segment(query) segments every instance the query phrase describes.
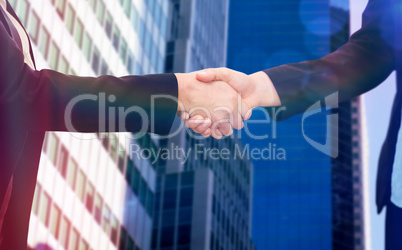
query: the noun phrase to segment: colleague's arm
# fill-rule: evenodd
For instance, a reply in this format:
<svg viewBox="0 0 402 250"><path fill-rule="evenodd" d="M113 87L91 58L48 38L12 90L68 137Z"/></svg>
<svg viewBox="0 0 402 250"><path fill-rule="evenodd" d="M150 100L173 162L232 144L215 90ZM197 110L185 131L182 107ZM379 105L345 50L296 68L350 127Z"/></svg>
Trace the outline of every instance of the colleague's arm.
<svg viewBox="0 0 402 250"><path fill-rule="evenodd" d="M212 86L196 80L195 74L171 74L117 77L110 76L92 77L80 77L62 74L52 70L35 71L25 64L23 56L15 42L11 39L12 35L3 22L0 22L0 108L16 121L15 127L9 129L18 129L36 131L76 131L83 132L126 131L135 132L140 131L167 134L178 110L189 111L197 105L201 106L211 111L218 100L222 100L221 104L226 104L234 108L233 97L238 94L224 83L216 83ZM224 96L224 92L231 92L228 99ZM177 98L179 97L181 104L178 109ZM218 115L213 114L213 118L217 119ZM226 116L220 113L221 118Z"/></svg>
<svg viewBox="0 0 402 250"><path fill-rule="evenodd" d="M238 72L226 69L214 70L209 69L203 74L197 76L198 80L207 81L214 79L219 79L226 81L241 92L247 92L248 96L241 95L247 100L255 103L250 106L276 106L281 104L281 111L274 115L275 109L267 109L273 119L282 120L305 111L313 104L331 94L338 92L340 102L359 95L379 85L394 70L394 55L395 55L393 18L397 9L392 7L390 1L370 0L364 12L362 28L354 34L346 44L334 52L320 59L298 63L288 64L265 70L266 75L265 80L261 72L248 76ZM253 89L258 91L251 91L247 89Z"/></svg>

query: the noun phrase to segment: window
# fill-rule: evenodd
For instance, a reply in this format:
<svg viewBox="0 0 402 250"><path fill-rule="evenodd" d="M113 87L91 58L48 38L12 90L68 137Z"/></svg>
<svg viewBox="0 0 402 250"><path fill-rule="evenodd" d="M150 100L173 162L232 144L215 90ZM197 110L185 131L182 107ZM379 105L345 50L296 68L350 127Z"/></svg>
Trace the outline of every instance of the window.
<svg viewBox="0 0 402 250"><path fill-rule="evenodd" d="M54 204L53 206L51 220L50 228L50 232L57 238L59 237L59 230L61 214L61 210L59 209L57 205Z"/></svg>
<svg viewBox="0 0 402 250"><path fill-rule="evenodd" d="M114 26L113 39L113 45L117 52L119 50L120 36L120 31L116 25Z"/></svg>
<svg viewBox="0 0 402 250"><path fill-rule="evenodd" d="M8 1L13 8L15 9L16 8L17 0L8 0Z"/></svg>
<svg viewBox="0 0 402 250"><path fill-rule="evenodd" d="M129 157L127 160L126 180L129 186L131 186L133 190L133 188L132 184L133 182L133 174L134 168L132 160Z"/></svg>
<svg viewBox="0 0 402 250"><path fill-rule="evenodd" d="M77 230L73 228L70 240L70 245L69 243L70 249L76 250L74 249L78 249L79 239L79 234Z"/></svg>
<svg viewBox="0 0 402 250"><path fill-rule="evenodd" d="M149 30L146 30L145 35L145 51L148 56L148 58L151 58L151 56L152 50L151 52L152 44L152 39L151 34L147 31Z"/></svg>
<svg viewBox="0 0 402 250"><path fill-rule="evenodd" d="M102 214L102 202L103 204L101 196L98 194L96 194L95 201L95 205L94 214L95 220L99 223L97 224L101 224Z"/></svg>
<svg viewBox="0 0 402 250"><path fill-rule="evenodd" d="M97 73L98 75L99 69L100 59L99 50L96 48L95 47L92 57L92 68L96 75Z"/></svg>
<svg viewBox="0 0 402 250"><path fill-rule="evenodd" d="M120 240L119 249L129 249L127 245L127 232L124 227L121 227L120 236Z"/></svg>
<svg viewBox="0 0 402 250"><path fill-rule="evenodd" d="M144 179L142 178L141 177L140 186L140 190L139 199L141 203L141 204L145 206L145 201L147 190L147 185Z"/></svg>
<svg viewBox="0 0 402 250"><path fill-rule="evenodd" d="M133 177L132 188L134 193L138 196L139 194L139 188L141 177L141 175L139 171L135 166L133 169Z"/></svg>
<svg viewBox="0 0 402 250"><path fill-rule="evenodd" d="M96 8L96 0L89 0L89 5L94 12L95 12Z"/></svg>
<svg viewBox="0 0 402 250"><path fill-rule="evenodd" d="M192 206L193 202L193 188L189 187L191 188L182 188L180 191L180 207L188 207Z"/></svg>
<svg viewBox="0 0 402 250"><path fill-rule="evenodd" d="M39 184L37 183L36 182L36 186L34 194L32 209L35 214L39 213L38 212L38 204L39 204L41 188Z"/></svg>
<svg viewBox="0 0 402 250"><path fill-rule="evenodd" d="M79 250L89 250L89 244L83 239L81 239L80 246Z"/></svg>
<svg viewBox="0 0 402 250"><path fill-rule="evenodd" d="M67 74L69 69L69 65L66 58L63 55L62 58L58 67L58 71L62 73Z"/></svg>
<svg viewBox="0 0 402 250"><path fill-rule="evenodd" d="M82 170L81 169L78 173L77 179L76 186L75 190L77 195L82 202L84 201L84 190L86 178Z"/></svg>
<svg viewBox="0 0 402 250"><path fill-rule="evenodd" d="M176 174L170 174L165 176L165 181L164 186L165 184L165 189L173 189L177 188L178 182L178 175Z"/></svg>
<svg viewBox="0 0 402 250"><path fill-rule="evenodd" d="M117 220L113 215L111 222L111 231L110 238L114 245L117 245L118 229L118 224Z"/></svg>
<svg viewBox="0 0 402 250"><path fill-rule="evenodd" d="M62 245L66 249L68 249L68 243L70 231L70 224L69 220L65 217L63 217L63 220L61 226L60 232L60 236L59 240Z"/></svg>
<svg viewBox="0 0 402 250"><path fill-rule="evenodd" d="M178 235L177 244L180 245L189 245L191 240L191 225L180 225L178 228Z"/></svg>
<svg viewBox="0 0 402 250"><path fill-rule="evenodd" d="M131 0L125 0L124 5L124 11L127 17L130 18L131 2Z"/></svg>
<svg viewBox="0 0 402 250"><path fill-rule="evenodd" d="M69 163L67 175L67 181L70 186L73 190L74 187L75 181L76 177L75 179L77 169L77 165L76 161L71 158L70 157Z"/></svg>
<svg viewBox="0 0 402 250"><path fill-rule="evenodd" d="M50 199L49 195L44 192L42 195L40 202L40 219L44 225L48 226L49 221L50 205Z"/></svg>
<svg viewBox="0 0 402 250"><path fill-rule="evenodd" d="M124 175L125 168L124 170L125 164L125 158L126 160L125 152L122 150L119 151L118 167L122 174L123 173Z"/></svg>
<svg viewBox="0 0 402 250"><path fill-rule="evenodd" d="M57 157L58 143L59 145L58 139L55 135L54 133L50 133L49 136L49 140L48 147L49 147L48 151L48 155L52 163L56 166L57 161Z"/></svg>
<svg viewBox="0 0 402 250"><path fill-rule="evenodd" d="M162 13L162 9L160 5L157 3L155 8L154 15L154 19L155 23L159 26Z"/></svg>
<svg viewBox="0 0 402 250"><path fill-rule="evenodd" d="M61 173L61 174L65 179L67 175L68 158L69 156L67 149L62 145L61 147L59 160L58 163L58 169Z"/></svg>
<svg viewBox="0 0 402 250"><path fill-rule="evenodd" d="M71 35L72 33L73 35L73 31L75 16L75 12L71 5L69 4L68 4L65 17L65 23L67 28Z"/></svg>
<svg viewBox="0 0 402 250"><path fill-rule="evenodd" d="M154 195L152 191L148 188L147 189L147 194L146 209L147 213L152 217L153 208L154 202Z"/></svg>
<svg viewBox="0 0 402 250"><path fill-rule="evenodd" d="M150 1L146 1L146 2L148 6L150 14L151 13L153 13L153 11L155 4L155 0L148 0Z"/></svg>
<svg viewBox="0 0 402 250"><path fill-rule="evenodd" d="M22 24L26 25L27 18L29 5L26 0L23 0L19 2L18 7L16 13L18 16Z"/></svg>
<svg viewBox="0 0 402 250"><path fill-rule="evenodd" d="M75 25L74 36L75 42L77 43L78 47L82 48L83 32L83 25L81 21L81 20L78 19Z"/></svg>
<svg viewBox="0 0 402 250"><path fill-rule="evenodd" d="M132 250L136 249L135 247L135 243L131 236L129 235L128 234L127 241L127 248L128 250Z"/></svg>
<svg viewBox="0 0 402 250"><path fill-rule="evenodd" d="M98 3L97 10L97 18L100 24L103 26L104 20L104 15L105 7L103 1L99 1Z"/></svg>
<svg viewBox="0 0 402 250"><path fill-rule="evenodd" d="M108 37L111 38L112 36L113 20L109 12L107 12L106 17L105 27L105 31Z"/></svg>
<svg viewBox="0 0 402 250"><path fill-rule="evenodd" d="M92 213L93 208L94 194L94 188L92 184L88 183L86 193L86 207L89 212Z"/></svg>
<svg viewBox="0 0 402 250"><path fill-rule="evenodd" d="M187 207L185 208L180 208L179 213L179 224L186 224L191 223L192 217L192 209L191 207Z"/></svg>
<svg viewBox="0 0 402 250"><path fill-rule="evenodd" d="M49 39L50 36L48 31L43 27L42 28L39 41L39 49L45 59L47 59L48 55Z"/></svg>
<svg viewBox="0 0 402 250"><path fill-rule="evenodd" d="M60 50L59 49L55 43L56 42L52 42L51 46L50 51L49 65L52 69L57 70L58 63Z"/></svg>
<svg viewBox="0 0 402 250"><path fill-rule="evenodd" d="M167 19L165 15L162 15L161 22L161 33L163 38L166 38L167 34Z"/></svg>
<svg viewBox="0 0 402 250"><path fill-rule="evenodd" d="M110 229L111 217L111 213L109 208L105 205L103 208L103 214L102 227L105 233L108 235L110 234Z"/></svg>
<svg viewBox="0 0 402 250"><path fill-rule="evenodd" d="M38 17L34 10L32 12L29 19L28 28L28 32L35 44L37 44L38 35L39 31L40 22Z"/></svg>
<svg viewBox="0 0 402 250"><path fill-rule="evenodd" d="M128 60L126 66L127 69L130 74L134 74L134 67L135 61L134 56L130 50L128 50L129 54L128 56Z"/></svg>
<svg viewBox="0 0 402 250"><path fill-rule="evenodd" d="M56 3L56 7L57 13L61 16L59 17L64 18L64 14L66 2L65 0L57 0Z"/></svg>
<svg viewBox="0 0 402 250"><path fill-rule="evenodd" d="M165 247L172 247L174 242L174 231L175 231L173 226L168 226L170 227L163 227L162 229L161 236L161 240L160 245L162 248Z"/></svg>
<svg viewBox="0 0 402 250"><path fill-rule="evenodd" d="M126 64L127 52L127 44L125 40L123 38L122 41L120 49L120 57L123 62L123 64Z"/></svg>
<svg viewBox="0 0 402 250"><path fill-rule="evenodd" d="M163 208L164 210L175 209L176 205L176 199L177 197L176 192L177 194L176 189L165 189L164 191Z"/></svg>
<svg viewBox="0 0 402 250"><path fill-rule="evenodd" d="M192 171L188 172L182 172L181 177L181 186L187 186L191 185L190 186L194 184L194 172Z"/></svg>
<svg viewBox="0 0 402 250"><path fill-rule="evenodd" d="M83 51L84 55L88 62L90 62L91 57L90 59L92 48L92 40L86 32L84 37L83 44Z"/></svg>
<svg viewBox="0 0 402 250"><path fill-rule="evenodd" d="M114 161L118 160L116 159L118 148L118 142L116 137L114 135L110 140L110 156Z"/></svg>
<svg viewBox="0 0 402 250"><path fill-rule="evenodd" d="M100 74L103 75L107 75L108 73L108 66L105 60L102 59L101 68Z"/></svg>
<svg viewBox="0 0 402 250"><path fill-rule="evenodd" d="M138 31L138 23L139 17L138 12L135 6L136 5L132 5L132 14L131 18L132 26L137 33Z"/></svg>
<svg viewBox="0 0 402 250"><path fill-rule="evenodd" d="M152 52L151 61L153 66L157 71L158 65L159 53L158 49L154 43L152 41Z"/></svg>

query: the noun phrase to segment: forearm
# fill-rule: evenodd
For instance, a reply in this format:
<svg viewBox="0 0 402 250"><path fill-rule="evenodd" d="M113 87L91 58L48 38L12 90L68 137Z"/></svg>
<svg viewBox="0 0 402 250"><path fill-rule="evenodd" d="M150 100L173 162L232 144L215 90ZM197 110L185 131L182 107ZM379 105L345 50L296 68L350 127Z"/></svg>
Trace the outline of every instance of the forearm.
<svg viewBox="0 0 402 250"><path fill-rule="evenodd" d="M347 43L334 52L320 59L298 63L288 64L265 70L272 82L280 98L283 108L277 120L282 120L303 112L313 104L336 92L338 95L338 101L341 102L357 96L370 90L377 86L391 73L395 66L395 49L393 46L394 37L393 16L391 11L390 1L370 0L363 16L363 26L358 32L354 33Z"/></svg>
<svg viewBox="0 0 402 250"><path fill-rule="evenodd" d="M249 105L252 107L266 107L279 106L281 105L281 101L275 88L269 76L263 71L260 71L253 74L249 75L251 83L251 86L253 86L255 95L251 98L249 98Z"/></svg>

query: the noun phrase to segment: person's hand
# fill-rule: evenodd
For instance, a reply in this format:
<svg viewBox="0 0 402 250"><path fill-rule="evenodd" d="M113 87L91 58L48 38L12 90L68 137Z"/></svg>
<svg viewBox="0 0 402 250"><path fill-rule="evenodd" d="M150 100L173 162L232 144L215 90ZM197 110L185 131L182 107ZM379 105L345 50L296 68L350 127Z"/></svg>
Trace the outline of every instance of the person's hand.
<svg viewBox="0 0 402 250"><path fill-rule="evenodd" d="M261 71L251 75L247 75L243 73L226 68L210 68L212 69L207 69L197 72L197 79L204 82L209 82L217 80L226 82L238 92L246 103L252 108L260 106L266 107L271 106L280 106L281 104L280 100L271 80L265 73ZM184 124L195 131L199 126L199 125L194 122L202 117L187 117L188 121ZM246 116L247 120L251 115L251 108ZM200 133L204 136L208 136L208 134Z"/></svg>
<svg viewBox="0 0 402 250"><path fill-rule="evenodd" d="M262 71L249 75L237 71L222 67L223 68L213 68L207 69L197 72L196 78L203 82L222 81L226 82L238 92L246 103L250 105L251 108L260 107L258 106L265 107L280 106L281 102L272 82L268 75Z"/></svg>
<svg viewBox="0 0 402 250"><path fill-rule="evenodd" d="M243 121L250 109L248 105L244 102L240 96L231 86L224 82L220 81L211 81L207 83L196 80L196 73L189 73L187 74L176 74L179 92L178 97L179 101L178 112L181 113L181 118L187 118L191 115L192 119L186 121L185 125L192 128L196 132L200 133L205 136L213 135L216 138L220 138L224 135L228 136L233 133L232 127L236 129L240 129L244 126Z"/></svg>

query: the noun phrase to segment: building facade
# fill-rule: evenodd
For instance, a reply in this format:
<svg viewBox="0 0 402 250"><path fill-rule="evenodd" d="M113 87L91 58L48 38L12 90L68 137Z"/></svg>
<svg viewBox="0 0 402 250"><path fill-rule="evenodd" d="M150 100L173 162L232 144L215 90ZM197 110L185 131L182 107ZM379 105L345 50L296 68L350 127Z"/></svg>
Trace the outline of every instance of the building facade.
<svg viewBox="0 0 402 250"><path fill-rule="evenodd" d="M171 151L176 147L184 152L173 160L162 162L158 166L157 189L155 196L155 208L153 226L152 249L256 249L251 238L252 163L247 157L236 157L235 152L243 152L241 141L235 137L222 140L206 139L189 131L183 130L174 137L162 142L164 148ZM225 65L226 55L227 13L228 1L224 0L213 1L185 0L172 0L166 62L165 68L166 72L188 72L210 67L220 67ZM220 152L227 152L226 157L219 157Z"/></svg>
<svg viewBox="0 0 402 250"><path fill-rule="evenodd" d="M239 139L231 138L217 140L198 138L188 133L180 133L177 137L168 141L167 148L179 147L186 152L175 161L168 161L158 167L158 174L153 231L152 249L256 249L251 239L251 221L252 181L253 169L251 161L244 153L244 149Z"/></svg>
<svg viewBox="0 0 402 250"><path fill-rule="evenodd" d="M286 152L286 160L260 160L254 161L253 239L258 249L358 249L364 248L363 219L363 202L361 184L361 158L359 138L359 99L338 105L330 111L324 111L305 119L300 115L278 123L271 122L265 126L256 126L251 129L256 134L269 130L273 132L266 140L255 140L246 135L242 137L243 142L250 143L262 147L273 144L277 147L283 148ZM292 1L258 1L248 2L232 0L229 8L228 67L247 73L251 73L282 64L319 58L333 51L347 41L349 34L349 1L318 1L313 2L304 0ZM316 149L307 141L306 137L326 147L326 153L334 153L335 160ZM327 129L331 135L326 139ZM264 115L256 114L256 119Z"/></svg>
<svg viewBox="0 0 402 250"><path fill-rule="evenodd" d="M149 159L135 159L130 154L130 145L143 148L156 147L158 139L151 139L148 133L134 140L131 134L81 134L48 132L44 143L31 217L28 240L29 247L36 248L49 247L55 249L150 249L156 174L155 167ZM146 1L138 0L134 1L128 0L113 1L93 0L84 1L70 0L11 0L10 3L30 35L38 69L49 68L68 74L84 76L94 76L108 74L117 75L163 73L164 69L169 2L161 0Z"/></svg>

